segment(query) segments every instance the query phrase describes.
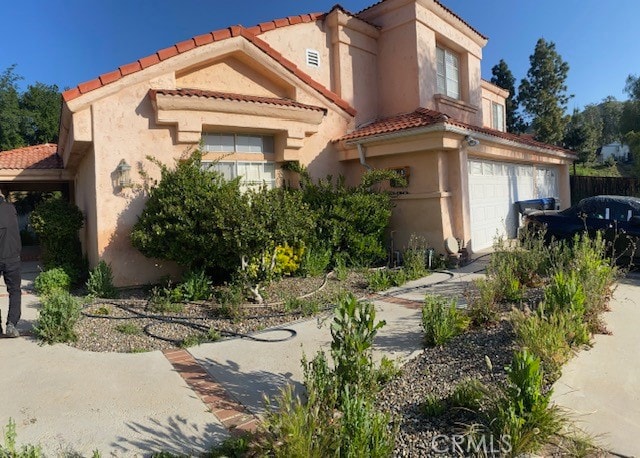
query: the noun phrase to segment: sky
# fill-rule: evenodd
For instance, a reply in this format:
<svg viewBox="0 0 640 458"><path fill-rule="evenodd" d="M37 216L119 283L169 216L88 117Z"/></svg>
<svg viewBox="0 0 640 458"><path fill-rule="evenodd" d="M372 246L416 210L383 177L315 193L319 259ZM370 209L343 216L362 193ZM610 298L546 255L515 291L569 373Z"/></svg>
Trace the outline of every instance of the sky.
<svg viewBox="0 0 640 458"><path fill-rule="evenodd" d="M3 2L0 32L0 72L16 63L15 72L23 77L20 86L21 90L38 81L47 84L56 84L62 91L171 45L200 34L237 24L249 26L268 20L304 13L329 11L337 0L102 0L12 0ZM568 93L574 96L569 103L569 111L599 102L609 95L625 101L624 85L628 74L640 74L640 27L636 26L640 13L640 2L635 0L442 0L440 1L490 40L483 51L482 76L490 80L492 67L504 58L518 82L525 76L529 66L529 58L539 37L554 42L557 50L570 67L567 83ZM341 6L356 13L377 0L343 0Z"/></svg>

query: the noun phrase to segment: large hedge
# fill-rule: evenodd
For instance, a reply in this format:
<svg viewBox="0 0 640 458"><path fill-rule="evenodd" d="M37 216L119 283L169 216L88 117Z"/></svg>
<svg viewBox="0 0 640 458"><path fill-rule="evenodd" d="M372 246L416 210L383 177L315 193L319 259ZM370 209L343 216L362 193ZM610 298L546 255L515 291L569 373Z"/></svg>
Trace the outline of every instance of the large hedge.
<svg viewBox="0 0 640 458"><path fill-rule="evenodd" d="M173 170L161 164L161 179L159 184L151 190L146 206L131 234L132 243L146 256L172 260L190 269L213 269L232 273L251 264L258 263L266 257L272 257L277 245L306 243L313 226L314 216L298 193L282 189L269 190L265 188L255 191L241 192L239 180L226 181L220 173L202 167L199 153L195 153L190 159L178 163Z"/></svg>

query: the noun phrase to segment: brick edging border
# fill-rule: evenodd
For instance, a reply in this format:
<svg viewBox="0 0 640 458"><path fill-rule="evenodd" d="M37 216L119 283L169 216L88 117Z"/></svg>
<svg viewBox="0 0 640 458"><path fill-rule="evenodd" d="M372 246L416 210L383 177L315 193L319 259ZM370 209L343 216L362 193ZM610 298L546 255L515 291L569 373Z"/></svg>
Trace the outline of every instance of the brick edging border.
<svg viewBox="0 0 640 458"><path fill-rule="evenodd" d="M203 366L185 349L171 349L162 351L164 355L176 371L223 425L232 434L240 434L244 432L255 432L259 422L258 418L249 411L247 407L235 400L231 394L205 370Z"/></svg>

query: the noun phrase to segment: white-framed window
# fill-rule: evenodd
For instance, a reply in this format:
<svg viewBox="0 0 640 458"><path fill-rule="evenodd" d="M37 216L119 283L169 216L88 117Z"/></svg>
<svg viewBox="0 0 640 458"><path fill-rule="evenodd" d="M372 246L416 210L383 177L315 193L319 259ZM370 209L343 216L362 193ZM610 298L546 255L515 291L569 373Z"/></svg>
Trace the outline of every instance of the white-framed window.
<svg viewBox="0 0 640 458"><path fill-rule="evenodd" d="M439 93L455 99L460 99L459 58L457 54L447 49L437 46L436 49L437 71L437 92Z"/></svg>
<svg viewBox="0 0 640 458"><path fill-rule="evenodd" d="M492 102L492 115L491 120L493 129L501 131L505 131L505 127L504 106L498 103Z"/></svg>
<svg viewBox="0 0 640 458"><path fill-rule="evenodd" d="M233 153L274 153L274 140L273 136L265 135L240 134L228 133L207 133L203 135L203 151L208 152Z"/></svg>
<svg viewBox="0 0 640 458"><path fill-rule="evenodd" d="M202 161L202 167L220 172L226 180L231 180L237 177L241 177L240 185L242 190L246 190L252 188L257 189L265 185L270 189L276 188L275 163L268 161L223 161Z"/></svg>

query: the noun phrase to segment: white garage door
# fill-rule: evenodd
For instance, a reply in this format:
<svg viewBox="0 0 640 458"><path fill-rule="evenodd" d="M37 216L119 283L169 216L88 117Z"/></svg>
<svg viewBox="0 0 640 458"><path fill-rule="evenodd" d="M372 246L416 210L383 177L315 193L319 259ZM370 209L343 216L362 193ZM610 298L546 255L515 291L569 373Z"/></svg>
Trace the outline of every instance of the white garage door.
<svg viewBox="0 0 640 458"><path fill-rule="evenodd" d="M472 248L476 251L492 246L494 239L498 236L515 237L519 221L519 215L513 203L517 201L543 197L557 197L557 175L554 168L535 168L530 165L469 159L469 193Z"/></svg>

